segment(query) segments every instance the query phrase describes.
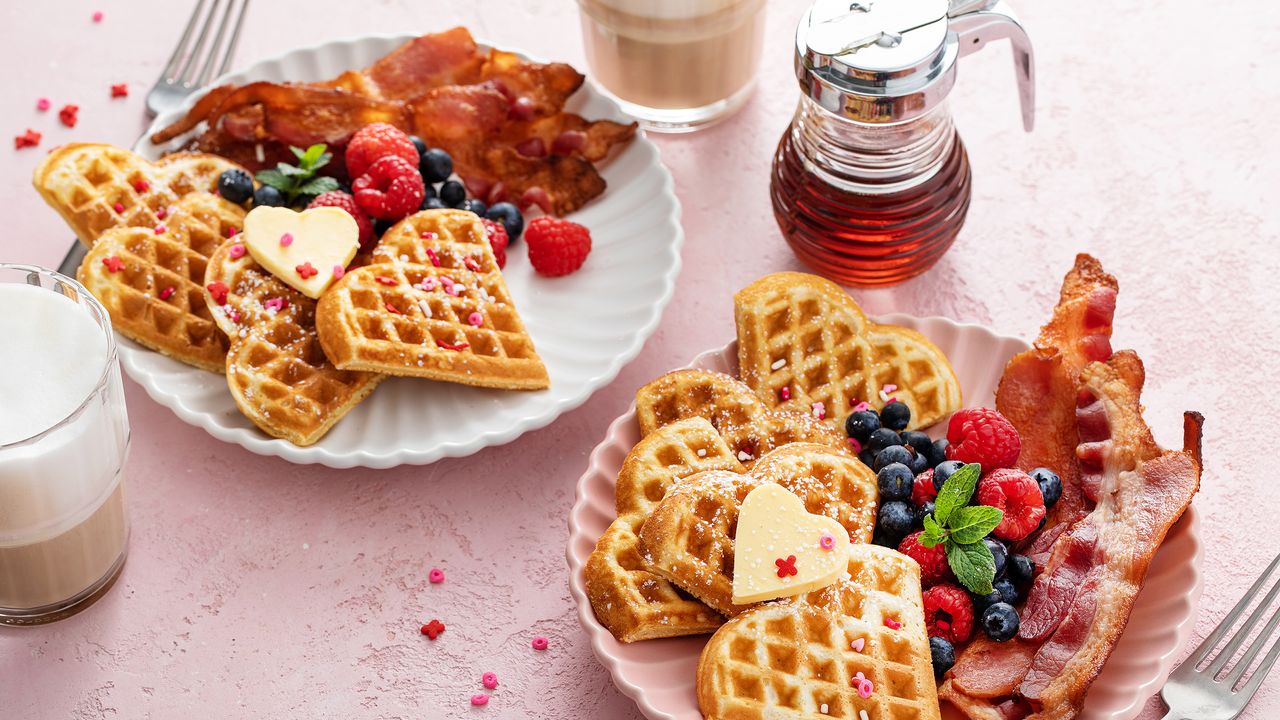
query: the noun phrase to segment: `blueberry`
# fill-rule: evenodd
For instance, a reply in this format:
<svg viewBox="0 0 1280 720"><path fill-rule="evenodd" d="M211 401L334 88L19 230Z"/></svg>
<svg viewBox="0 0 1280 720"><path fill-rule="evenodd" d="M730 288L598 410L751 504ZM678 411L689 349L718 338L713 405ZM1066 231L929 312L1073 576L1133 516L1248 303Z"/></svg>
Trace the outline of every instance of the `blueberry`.
<svg viewBox="0 0 1280 720"><path fill-rule="evenodd" d="M895 431L885 428L881 428L872 432L864 446L874 453L878 453L888 447L902 445L901 438Z"/></svg>
<svg viewBox="0 0 1280 720"><path fill-rule="evenodd" d="M410 135L409 139L414 145L417 150L420 159L427 151L427 147L422 139L415 135Z"/></svg>
<svg viewBox="0 0 1280 720"><path fill-rule="evenodd" d="M432 147L421 154L419 168L425 182L429 184L446 181L453 172L453 161L450 155L442 149Z"/></svg>
<svg viewBox="0 0 1280 720"><path fill-rule="evenodd" d="M919 475L929 468L927 460L923 454L916 452L911 452L911 460L908 464L914 474Z"/></svg>
<svg viewBox="0 0 1280 720"><path fill-rule="evenodd" d="M507 233L509 240L513 242L518 239L524 228L524 219L519 209L513 204L509 202L498 202L490 206L485 214L488 219L502 224Z"/></svg>
<svg viewBox="0 0 1280 720"><path fill-rule="evenodd" d="M1039 485L1046 509L1053 507L1060 498L1062 491L1061 479L1057 474L1047 468L1040 467L1031 471L1030 475Z"/></svg>
<svg viewBox="0 0 1280 720"><path fill-rule="evenodd" d="M1007 568L1007 577L1017 585L1022 586L1026 586L1033 580L1035 571L1034 563L1026 555L1014 554L1010 556Z"/></svg>
<svg viewBox="0 0 1280 720"><path fill-rule="evenodd" d="M955 651L953 644L941 637L930 637L929 642L932 662L935 678L940 680L947 671L954 665L956 660Z"/></svg>
<svg viewBox="0 0 1280 720"><path fill-rule="evenodd" d="M926 453L930 467L935 467L946 461L946 450L949 444L947 439L943 438L933 442L930 449Z"/></svg>
<svg viewBox="0 0 1280 720"><path fill-rule="evenodd" d="M1012 605L1018 602L1020 595L1013 582L1007 578L1003 578L996 580L993 584L993 590L1000 594L1002 602Z"/></svg>
<svg viewBox="0 0 1280 720"><path fill-rule="evenodd" d="M1003 595L997 590L993 589L992 592L986 595L972 595L975 615L980 619L987 608L997 603L1003 602Z"/></svg>
<svg viewBox="0 0 1280 720"><path fill-rule="evenodd" d="M938 465L934 468L933 478L936 490L940 492L946 480L960 468L964 464L958 461L951 460L943 462Z"/></svg>
<svg viewBox="0 0 1280 720"><path fill-rule="evenodd" d="M254 185L253 180L245 171L237 169L231 169L222 172L218 179L218 191L221 196L228 201L237 204L242 203L249 199L254 193Z"/></svg>
<svg viewBox="0 0 1280 720"><path fill-rule="evenodd" d="M439 196L446 206L455 208L460 207L466 198L466 192L465 187L462 183L455 181L447 181L442 184L439 190Z"/></svg>
<svg viewBox="0 0 1280 720"><path fill-rule="evenodd" d="M907 500L911 497L914 479L914 475L906 465L895 462L883 466L877 473L880 497L882 501L897 500ZM881 457L895 448L891 448L881 453ZM879 456L876 462L879 463Z"/></svg>
<svg viewBox="0 0 1280 720"><path fill-rule="evenodd" d="M279 207L285 205L285 198L282 192L273 186L263 185L255 190L253 194L253 201L255 206L262 206Z"/></svg>
<svg viewBox="0 0 1280 720"><path fill-rule="evenodd" d="M923 455L928 453L932 445L932 441L927 434L917 431L908 431L901 433L901 440L907 445L915 449L916 452Z"/></svg>
<svg viewBox="0 0 1280 720"><path fill-rule="evenodd" d="M448 207L442 200L437 197L425 197L420 207L420 210L439 209L443 209Z"/></svg>
<svg viewBox="0 0 1280 720"><path fill-rule="evenodd" d="M888 465L898 463L907 466L911 459L911 453L905 446L897 445L884 448L875 455L875 463L873 467L877 472Z"/></svg>
<svg viewBox="0 0 1280 720"><path fill-rule="evenodd" d="M897 550L902 538L893 539L885 535L878 530L876 530L873 534L872 544Z"/></svg>
<svg viewBox="0 0 1280 720"><path fill-rule="evenodd" d="M859 458L862 463L869 468L874 467L875 459L875 454L869 449L863 449L859 454Z"/></svg>
<svg viewBox="0 0 1280 720"><path fill-rule="evenodd" d="M905 429L909 424L911 415L910 410L906 404L897 401L893 401L886 404L880 412L882 426L892 429L900 431Z"/></svg>
<svg viewBox="0 0 1280 720"><path fill-rule="evenodd" d="M433 185L429 184L424 184L424 198L434 198L438 196L436 189Z"/></svg>
<svg viewBox="0 0 1280 720"><path fill-rule="evenodd" d="M918 529L923 529L924 517L935 513L935 503L932 501L927 501L916 508L913 525Z"/></svg>
<svg viewBox="0 0 1280 720"><path fill-rule="evenodd" d="M473 199L467 199L462 202L460 209L471 212L483 218L488 208L482 200L471 198Z"/></svg>
<svg viewBox="0 0 1280 720"><path fill-rule="evenodd" d="M846 434L851 437L866 445L871 434L881 428L880 418L876 412L868 410L851 413L847 418L845 424Z"/></svg>
<svg viewBox="0 0 1280 720"><path fill-rule="evenodd" d="M887 539L892 540L894 548L902 538L911 531L913 520L913 510L908 503L898 500L881 503L878 513L878 530Z"/></svg>
<svg viewBox="0 0 1280 720"><path fill-rule="evenodd" d="M984 543L992 553L995 564L995 577L999 578L1004 574L1006 569L1008 556L1008 551L1005 545L999 541L989 537L983 539Z"/></svg>
<svg viewBox="0 0 1280 720"><path fill-rule="evenodd" d="M1020 625L1020 619L1015 609L1009 604L1002 602L998 602L986 608L982 615L981 624L985 633L993 640L997 642L1004 642L1013 638L1018 632Z"/></svg>

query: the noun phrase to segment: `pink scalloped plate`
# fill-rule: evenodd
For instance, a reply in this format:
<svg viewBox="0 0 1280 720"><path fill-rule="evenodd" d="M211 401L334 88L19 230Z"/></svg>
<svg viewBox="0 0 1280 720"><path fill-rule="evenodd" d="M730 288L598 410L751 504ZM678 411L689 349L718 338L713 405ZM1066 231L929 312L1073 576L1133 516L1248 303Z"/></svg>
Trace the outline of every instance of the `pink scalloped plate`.
<svg viewBox="0 0 1280 720"><path fill-rule="evenodd" d="M578 482L576 502L570 514L567 556L571 571L570 585L582 626L590 637L595 654L610 673L617 687L651 720L700 720L695 694L695 667L706 638L687 638L620 644L596 619L585 594L583 567L596 541L614 518L614 485L624 457L639 438L633 407L611 424L603 441L592 452L588 469ZM1130 720L1140 713L1146 701L1162 686L1189 637L1194 624L1202 584L1198 513L1193 506L1170 532L1152 564L1129 623L1117 647L1089 692L1081 720ZM1024 340L998 335L983 326L956 323L939 317L921 318L896 314L882 317L877 321L916 329L934 341L951 360L960 380L967 405L993 405L995 389L1008 359L1029 346ZM689 366L736 374L736 342L698 355ZM951 708L944 708L944 719L962 717Z"/></svg>

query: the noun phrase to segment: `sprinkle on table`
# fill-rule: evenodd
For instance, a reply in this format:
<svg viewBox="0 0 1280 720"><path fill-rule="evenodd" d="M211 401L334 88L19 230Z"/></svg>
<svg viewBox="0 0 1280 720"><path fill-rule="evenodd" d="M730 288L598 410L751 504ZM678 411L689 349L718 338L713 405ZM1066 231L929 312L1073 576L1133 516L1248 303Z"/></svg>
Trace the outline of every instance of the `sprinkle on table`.
<svg viewBox="0 0 1280 720"><path fill-rule="evenodd" d="M531 642L531 647L536 650L543 651L548 648L549 642L547 638L543 636L535 636Z"/></svg>
<svg viewBox="0 0 1280 720"><path fill-rule="evenodd" d="M444 582L445 578L445 574L443 570L439 568L432 568L429 572L428 577L429 581L434 584L438 584Z"/></svg>
<svg viewBox="0 0 1280 720"><path fill-rule="evenodd" d="M445 625L437 619L432 619L421 627L420 633L427 636L430 640L434 640L442 633L446 630Z"/></svg>
<svg viewBox="0 0 1280 720"><path fill-rule="evenodd" d="M37 99L36 105L36 109L41 112L44 112L49 110L51 106L51 102L49 98L45 97L41 97Z"/></svg>
<svg viewBox="0 0 1280 720"><path fill-rule="evenodd" d="M29 147L34 147L38 146L42 138L42 134L29 128L22 134L14 137L15 149L21 149Z"/></svg>
<svg viewBox="0 0 1280 720"><path fill-rule="evenodd" d="M496 688L498 685L498 678L496 674L492 672L486 672L482 674L481 682L484 687L491 690Z"/></svg>
<svg viewBox="0 0 1280 720"><path fill-rule="evenodd" d="M104 17L104 13L100 10L99 10L92 13L91 18L94 23L101 23Z"/></svg>
<svg viewBox="0 0 1280 720"><path fill-rule="evenodd" d="M470 701L471 705L476 706L482 706L487 705L489 699L488 695L482 694L476 694L471 696Z"/></svg>
<svg viewBox="0 0 1280 720"><path fill-rule="evenodd" d="M128 88L126 83L122 83L118 84L112 84L110 87L111 98L119 98L128 97Z"/></svg>
<svg viewBox="0 0 1280 720"><path fill-rule="evenodd" d="M79 106L74 104L66 104L59 112L59 119L62 124L68 127L75 127L78 121L78 116Z"/></svg>

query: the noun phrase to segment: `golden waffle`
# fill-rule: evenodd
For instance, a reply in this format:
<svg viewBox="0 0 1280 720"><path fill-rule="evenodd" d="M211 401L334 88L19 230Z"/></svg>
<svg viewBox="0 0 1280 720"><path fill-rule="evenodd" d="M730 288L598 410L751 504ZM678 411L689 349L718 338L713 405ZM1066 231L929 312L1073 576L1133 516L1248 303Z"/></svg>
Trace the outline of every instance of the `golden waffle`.
<svg viewBox="0 0 1280 720"><path fill-rule="evenodd" d="M367 266L350 271L330 288L320 300L317 311L317 325L324 350L338 368L422 377L477 386L510 389L543 389L549 386L549 377L520 318L494 258L485 229L475 214L456 210L429 210L409 216L385 233Z"/></svg>
<svg viewBox="0 0 1280 720"><path fill-rule="evenodd" d="M687 369L670 372L639 389L636 396L636 412L642 436L670 423L693 417L703 417L712 424L734 451L739 460L749 465L756 459L780 446L794 442L816 442L842 452L850 452L844 434L807 414L782 410L770 411L745 384L723 373L701 370Z"/></svg>
<svg viewBox="0 0 1280 720"><path fill-rule="evenodd" d="M178 200L164 222L162 233L156 228L119 227L108 230L88 252L77 273L78 280L108 309L114 329L132 340L182 362L214 372L224 372L228 339L218 331L204 297L203 285L208 257L224 239L228 229L241 227L245 213L240 207L206 192L191 193Z"/></svg>
<svg viewBox="0 0 1280 720"><path fill-rule="evenodd" d="M166 156L154 163L128 150L104 144L71 143L54 149L37 166L33 175L33 184L47 203L59 213L84 244L91 247L105 231L117 227L153 228L167 222L170 208L182 197L192 192L215 192L219 174L228 169L244 169L220 156L197 153L178 153Z"/></svg>
<svg viewBox="0 0 1280 720"><path fill-rule="evenodd" d="M265 432L303 447L317 441L341 418L372 391L383 376L372 373L334 369L323 353L315 332L315 302L263 270L247 252L233 259L232 247L244 248L232 238L218 248L210 259L205 278L207 302L219 327L232 339L224 368L231 393L242 413Z"/></svg>
<svg viewBox="0 0 1280 720"><path fill-rule="evenodd" d="M673 483L694 473L713 470L739 471L743 468L709 422L699 417L666 426L641 440L627 455L618 479L616 491L617 518L600 538L584 569L587 594L598 620L621 642L711 633L724 621L719 615L646 568L640 555L638 533L647 516Z"/></svg>
<svg viewBox="0 0 1280 720"><path fill-rule="evenodd" d="M830 717L845 720L939 720L940 714L923 614L919 568L915 562L891 549L857 543L850 548L849 578L799 599L764 603L730 620L717 631L703 650L697 672L697 693L700 709L707 720L805 720ZM852 679L859 673L871 683L869 697L863 698ZM896 629L885 624L902 624Z"/></svg>
<svg viewBox="0 0 1280 720"><path fill-rule="evenodd" d="M945 355L920 333L900 327L874 324L868 320L859 306L838 285L817 276L784 271L761 278L734 295L741 377L767 405L815 414L840 429L854 406L863 401L878 410L893 396L911 408L910 430L929 426L958 410L962 402L961 387Z"/></svg>
<svg viewBox="0 0 1280 720"><path fill-rule="evenodd" d="M740 508L747 494L762 482L775 482L799 497L808 513L832 518L845 527L854 543L870 542L875 525L878 490L875 474L858 460L816 444L800 443L781 447L760 459L745 475L722 472L703 472L683 480L670 489L642 526L639 535L644 556L650 568L721 613L734 616L750 606L732 603L734 540Z"/></svg>

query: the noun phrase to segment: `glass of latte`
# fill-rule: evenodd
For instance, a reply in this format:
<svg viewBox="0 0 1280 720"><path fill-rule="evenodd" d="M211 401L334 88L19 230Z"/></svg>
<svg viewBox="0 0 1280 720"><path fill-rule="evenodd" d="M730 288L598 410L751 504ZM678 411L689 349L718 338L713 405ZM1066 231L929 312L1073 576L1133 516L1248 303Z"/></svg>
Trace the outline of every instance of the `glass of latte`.
<svg viewBox="0 0 1280 720"><path fill-rule="evenodd" d="M750 96L762 47L766 3L762 0L579 0L586 56L593 77L622 107L649 129L662 132L688 132L721 120L740 108Z"/></svg>
<svg viewBox="0 0 1280 720"><path fill-rule="evenodd" d="M59 619L84 608L107 591L125 563L129 527L125 509L123 469L130 437L115 343L107 310L75 280L38 267L0 264L0 624L31 625Z"/></svg>

